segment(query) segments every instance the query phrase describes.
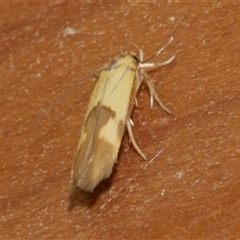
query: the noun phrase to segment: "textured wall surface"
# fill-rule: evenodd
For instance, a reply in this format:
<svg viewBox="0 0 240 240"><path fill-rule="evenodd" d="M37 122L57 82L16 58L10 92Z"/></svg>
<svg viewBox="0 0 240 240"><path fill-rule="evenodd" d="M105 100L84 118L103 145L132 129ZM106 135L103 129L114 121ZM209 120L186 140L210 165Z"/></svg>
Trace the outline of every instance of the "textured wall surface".
<svg viewBox="0 0 240 240"><path fill-rule="evenodd" d="M0 172L0 239L208 239L240 238L240 190L239 185L240 159L240 53L240 5L232 3L191 3L163 2L159 3L129 2L71 2L57 1L49 3L20 3L0 2ZM99 185L94 192L83 201L77 198L70 202L67 196L71 166L77 146L80 131L88 101L95 84L95 77L91 76L83 80L69 92L67 96L42 117L34 118L50 105L73 84L85 75L109 62L122 51L138 51L131 41L143 48L146 58L151 56L168 41L175 27L176 33L173 41L164 53L151 61L157 62L164 61L176 53L176 59L170 64L158 69L151 70L149 74L155 81L156 90L164 103L175 115L169 115L156 105L150 109L148 89L144 86L138 92L138 103L131 117L134 122L133 130L136 141L148 158L144 162L129 142L125 133L114 171L110 178Z"/></svg>

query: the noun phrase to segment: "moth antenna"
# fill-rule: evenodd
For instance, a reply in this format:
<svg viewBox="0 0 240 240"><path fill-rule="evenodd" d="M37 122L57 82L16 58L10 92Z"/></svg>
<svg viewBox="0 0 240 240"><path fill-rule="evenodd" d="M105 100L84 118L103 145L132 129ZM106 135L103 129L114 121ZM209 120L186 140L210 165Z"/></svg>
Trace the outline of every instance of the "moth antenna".
<svg viewBox="0 0 240 240"><path fill-rule="evenodd" d="M156 57L164 51L169 44L173 41L175 34L175 29L174 29L171 36L166 44L161 48L151 57L143 61L142 63L145 63Z"/></svg>
<svg viewBox="0 0 240 240"><path fill-rule="evenodd" d="M69 92L81 81L93 74L95 74L95 71L98 71L102 69L104 67L100 67L102 68L99 68L93 72L91 72L86 75L74 83L63 93L49 106L42 111L41 113L34 117L33 116L33 120L39 119L40 118L56 106L62 99L66 97Z"/></svg>
<svg viewBox="0 0 240 240"><path fill-rule="evenodd" d="M161 48L151 57L146 60L145 59L142 63L148 62L150 60L156 57L163 52L166 48L174 39L176 31L176 29L181 21L182 21L185 16L186 16L188 8L185 12L184 16L181 17L175 26L175 27L167 43Z"/></svg>

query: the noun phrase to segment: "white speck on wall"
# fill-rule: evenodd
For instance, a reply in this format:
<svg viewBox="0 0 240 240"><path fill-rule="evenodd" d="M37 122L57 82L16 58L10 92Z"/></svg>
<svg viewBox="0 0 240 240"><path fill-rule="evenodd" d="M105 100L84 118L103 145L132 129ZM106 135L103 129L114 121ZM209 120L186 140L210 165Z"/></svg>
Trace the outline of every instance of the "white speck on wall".
<svg viewBox="0 0 240 240"><path fill-rule="evenodd" d="M76 35L74 34L78 33L78 30L72 29L74 28L67 27L63 32L64 37L68 36L69 35Z"/></svg>
<svg viewBox="0 0 240 240"><path fill-rule="evenodd" d="M177 172L175 176L176 176L177 179L181 179L183 176L184 175L182 171L178 172Z"/></svg>
<svg viewBox="0 0 240 240"><path fill-rule="evenodd" d="M175 22L175 18L176 17L173 16L169 17L169 21L173 22L174 20Z"/></svg>
<svg viewBox="0 0 240 240"><path fill-rule="evenodd" d="M161 192L161 196L164 196L165 192L165 190L164 188Z"/></svg>

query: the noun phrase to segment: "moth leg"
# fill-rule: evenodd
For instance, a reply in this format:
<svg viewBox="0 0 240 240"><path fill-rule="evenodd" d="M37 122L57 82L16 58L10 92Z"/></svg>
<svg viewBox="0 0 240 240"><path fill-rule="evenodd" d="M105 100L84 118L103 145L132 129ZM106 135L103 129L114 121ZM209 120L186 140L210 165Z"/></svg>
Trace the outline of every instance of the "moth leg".
<svg viewBox="0 0 240 240"><path fill-rule="evenodd" d="M129 42L135 46L139 51L139 55L138 59L139 57L139 62L143 62L144 56L143 50L136 44L134 42L130 41Z"/></svg>
<svg viewBox="0 0 240 240"><path fill-rule="evenodd" d="M93 71L93 76L97 78L98 79L100 75L98 73L94 72Z"/></svg>
<svg viewBox="0 0 240 240"><path fill-rule="evenodd" d="M141 157L145 160L146 160L146 157L140 149L137 144L134 138L131 125L132 125L132 122L130 118L128 118L126 123L129 137L130 141L133 145L135 149Z"/></svg>
<svg viewBox="0 0 240 240"><path fill-rule="evenodd" d="M150 104L152 109L153 105L153 98L157 101L160 107L168 113L172 115L174 114L163 104L163 103L158 96L157 92L155 90L154 85L151 80L151 79L144 70L144 75L146 78L146 82L148 86L150 93Z"/></svg>
<svg viewBox="0 0 240 240"><path fill-rule="evenodd" d="M136 73L136 90L138 91L139 88L144 78L144 77L143 73L144 69L141 69L141 68L137 70Z"/></svg>
<svg viewBox="0 0 240 240"><path fill-rule="evenodd" d="M138 102L136 97L134 101L136 106L138 106Z"/></svg>
<svg viewBox="0 0 240 240"><path fill-rule="evenodd" d="M173 61L176 55L171 56L169 59L168 59L163 62L151 63L145 62L147 61L141 62L139 62L139 67L143 69L149 68L153 69L163 66L167 65Z"/></svg>

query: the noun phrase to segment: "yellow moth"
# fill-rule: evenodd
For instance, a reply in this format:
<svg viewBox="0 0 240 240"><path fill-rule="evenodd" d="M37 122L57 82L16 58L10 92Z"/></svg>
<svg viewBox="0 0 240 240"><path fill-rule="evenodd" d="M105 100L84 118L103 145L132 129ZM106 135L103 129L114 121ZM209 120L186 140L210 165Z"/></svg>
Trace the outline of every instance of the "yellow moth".
<svg viewBox="0 0 240 240"><path fill-rule="evenodd" d="M116 57L102 70L91 97L84 120L78 145L71 172L71 179L69 193L70 197L77 187L85 191L92 192L99 182L109 177L112 172L113 167L116 162L122 138L126 128L127 128L130 140L138 153L145 159L147 159L138 146L134 138L131 127L132 122L130 118L137 92L142 82L145 81L150 91L152 107L153 97L165 111L170 112L163 104L156 93L152 82L144 68L154 68L168 64L173 60L175 56L173 56L165 62L157 63L150 63L147 61L160 54L173 39L174 31L171 37L165 46L160 49L154 56L143 62L143 51L139 49L139 58L133 53L127 53Z"/></svg>

